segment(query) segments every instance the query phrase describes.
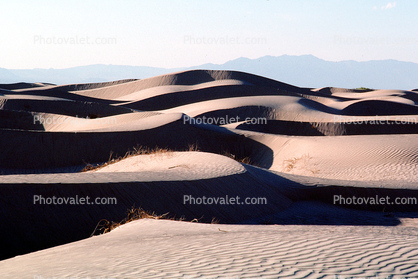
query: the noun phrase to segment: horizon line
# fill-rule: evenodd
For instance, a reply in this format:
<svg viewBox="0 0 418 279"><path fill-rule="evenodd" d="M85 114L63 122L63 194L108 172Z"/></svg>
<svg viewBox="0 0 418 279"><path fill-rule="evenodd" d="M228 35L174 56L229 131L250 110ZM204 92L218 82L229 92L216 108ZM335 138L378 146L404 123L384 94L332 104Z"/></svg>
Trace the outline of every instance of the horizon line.
<svg viewBox="0 0 418 279"><path fill-rule="evenodd" d="M311 56L317 59L327 62L332 62L336 63L343 62L355 62L360 63L380 61L392 61L408 63L418 64L418 62L398 60L390 58L386 59L360 60L362 61L352 59L348 60L340 60L336 61L326 60L318 57L312 54L292 55L287 54L283 54L278 56L270 55L266 55L256 58L250 58L242 56L237 58L228 60L220 64L209 62L197 65L186 66L172 67L163 67L144 65L138 65L116 64L108 64L102 63L73 66L61 68L6 68L0 67L0 69L11 70L64 70L68 69L84 67L93 66L111 66L134 67L143 67L159 69L173 70L177 70L186 69L194 67L198 67L206 65L217 65L221 66L229 62L235 61L241 59L256 60L261 59L266 57L270 57L277 58L287 56L292 57L296 57Z"/></svg>

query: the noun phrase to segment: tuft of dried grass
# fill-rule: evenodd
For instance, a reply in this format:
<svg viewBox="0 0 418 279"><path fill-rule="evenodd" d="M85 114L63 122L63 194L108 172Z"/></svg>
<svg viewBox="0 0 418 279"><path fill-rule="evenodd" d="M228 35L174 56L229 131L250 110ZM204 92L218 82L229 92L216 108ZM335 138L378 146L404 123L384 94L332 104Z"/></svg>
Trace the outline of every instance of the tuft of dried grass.
<svg viewBox="0 0 418 279"><path fill-rule="evenodd" d="M110 152L110 155L108 161L104 163L95 165L88 163L86 165L81 171L81 172L85 172L93 170L96 170L118 162L124 159L135 156L140 155L158 154L165 153L173 152L173 151L167 148L162 148L158 147L158 146L152 149L148 147L144 147L140 146L136 147L131 151L126 152L124 156L120 156L113 158L113 151Z"/></svg>
<svg viewBox="0 0 418 279"><path fill-rule="evenodd" d="M120 156L114 157L113 151L110 152L109 159L105 163L95 164L86 163L85 167L80 172L85 172L99 169L118 162L124 159L135 156L140 155L162 154L167 153L171 153L175 151L171 149L158 147L152 148L140 146L137 146L130 151L126 152L124 156ZM228 151L225 151L221 154L241 163L246 164L256 165L251 161L250 157L239 157L235 155ZM187 149L181 151L197 152L201 151L197 144L189 144Z"/></svg>
<svg viewBox="0 0 418 279"><path fill-rule="evenodd" d="M104 234L109 232L118 227L133 221L143 219L153 219L158 220L160 219L176 221L185 221L185 218L183 216L179 218L171 217L168 216L168 212L164 214L160 215L155 214L155 212L150 212L146 211L140 207L138 208L133 207L127 211L127 216L122 221L118 222L110 221L103 219L99 221L90 237L96 235ZM219 224L219 219L213 217L211 224ZM196 220L196 218L188 222L194 222L198 223L202 217Z"/></svg>
<svg viewBox="0 0 418 279"><path fill-rule="evenodd" d="M200 150L197 144L189 144L188 146L188 150L186 151L190 151L199 152Z"/></svg>
<svg viewBox="0 0 418 279"><path fill-rule="evenodd" d="M122 220L123 221L117 222L109 221L105 219L100 220L96 226L91 236L98 234L103 234L107 233L120 226L128 223L135 220L144 219L168 219L167 216L170 213L166 213L161 215L156 215L155 212L150 213L139 207L139 208L132 207L127 213L127 217Z"/></svg>
<svg viewBox="0 0 418 279"><path fill-rule="evenodd" d="M283 165L283 169L285 172L289 172L293 171L297 169L304 169L311 172L313 174L317 174L321 170L317 169L316 169L314 165L310 164L310 161L312 158L309 154L305 154L299 157L294 157L290 159L284 160L282 164Z"/></svg>
<svg viewBox="0 0 418 279"><path fill-rule="evenodd" d="M250 157L239 157L233 154L228 151L224 151L222 155L223 155L232 159L238 162L245 164L252 164L254 165L251 161Z"/></svg>

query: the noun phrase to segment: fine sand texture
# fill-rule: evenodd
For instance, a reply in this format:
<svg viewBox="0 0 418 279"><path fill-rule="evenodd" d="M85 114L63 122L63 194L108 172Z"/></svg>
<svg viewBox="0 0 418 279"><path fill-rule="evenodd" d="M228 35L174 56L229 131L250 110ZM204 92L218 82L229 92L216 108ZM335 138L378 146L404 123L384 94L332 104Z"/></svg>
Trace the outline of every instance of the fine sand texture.
<svg viewBox="0 0 418 279"><path fill-rule="evenodd" d="M302 88L251 74L233 71L194 70L169 74L141 80L124 80L106 83L58 85L39 83L0 84L0 273L3 278L103 277L116 278L329 278L381 277L406 278L418 277L418 106L418 92L414 90L362 90L327 87L321 88ZM180 221L143 219L120 226L107 234L90 237L100 222L120 222L133 207ZM64 198L78 200L87 196L92 204L65 203ZM49 200L60 198L59 203L39 202ZM96 199L113 202L99 204Z"/></svg>
<svg viewBox="0 0 418 279"><path fill-rule="evenodd" d="M268 226L200 224L149 219L136 221L120 227L107 234L0 262L0 270L9 278L34 278L33 276L68 278L80 277L85 278L257 278L417 278L418 252L417 231L405 226L396 229L388 227L306 226L282 225Z"/></svg>

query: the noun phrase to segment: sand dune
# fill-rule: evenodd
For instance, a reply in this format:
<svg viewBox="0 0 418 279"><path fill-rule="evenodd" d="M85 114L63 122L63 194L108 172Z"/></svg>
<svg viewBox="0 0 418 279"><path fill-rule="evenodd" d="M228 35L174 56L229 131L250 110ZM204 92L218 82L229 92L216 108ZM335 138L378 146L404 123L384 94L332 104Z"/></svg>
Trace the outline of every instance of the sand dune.
<svg viewBox="0 0 418 279"><path fill-rule="evenodd" d="M0 270L10 278L33 276L84 276L147 277L250 276L308 278L332 276L417 276L417 204L394 204L396 198L411 201L418 198L418 94L416 90L361 90L326 87L314 89L302 88L242 72L198 70L164 75L142 80L129 80L92 84L57 85L37 83L0 84L0 203L1 259L87 238L101 219L121 220L133 205L158 213L208 223L215 217L224 224L248 224L243 226L178 223L170 221L142 220L122 227L109 234L7 260L0 262ZM34 196L53 197L116 197L119 203L112 205L40 205L33 202ZM231 197L266 197L268 204L221 205L184 204L184 196ZM335 197L387 197L392 203L368 204L335 204ZM170 151L134 155L89 172L78 173L88 165L101 164L130 152L162 148ZM110 266L105 251L115 251ZM278 224L287 226L252 226L255 224ZM197 255L189 261L184 260L188 253ZM168 261L160 261L163 254L170 254ZM53 259L65 250L69 254ZM192 235L198 242L189 243ZM16 269L16 265L24 265L25 269ZM148 253L148 259L137 256ZM98 247L87 252L85 247ZM370 224L377 227L357 227ZM67 269L73 259L73 269Z"/></svg>
<svg viewBox="0 0 418 279"><path fill-rule="evenodd" d="M418 252L417 233L406 228L395 230L391 228L310 226L303 230L300 226L245 226L194 224L189 223L157 220L141 220L123 226L105 235L0 262L0 268L5 275L11 278L29 278L28 274L34 274L45 277L104 276L115 278L248 278L356 278L375 277L412 278L418 276Z"/></svg>
<svg viewBox="0 0 418 279"><path fill-rule="evenodd" d="M264 162L260 159L259 164L268 165L271 170L301 175L334 179L373 181L395 180L411 182L417 182L418 174L417 162L418 158L418 147L415 143L417 139L417 135L370 135L326 137L299 137L272 135L261 135L256 133L247 136L262 143L274 150L273 161L270 166L270 161ZM348 151L343 153L342 146Z"/></svg>

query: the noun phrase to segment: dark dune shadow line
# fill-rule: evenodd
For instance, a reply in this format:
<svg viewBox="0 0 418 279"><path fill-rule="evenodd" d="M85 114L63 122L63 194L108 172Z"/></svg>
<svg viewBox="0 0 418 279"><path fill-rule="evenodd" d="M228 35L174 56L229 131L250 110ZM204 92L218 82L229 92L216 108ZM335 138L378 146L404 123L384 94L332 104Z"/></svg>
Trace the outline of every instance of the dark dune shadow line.
<svg viewBox="0 0 418 279"><path fill-rule="evenodd" d="M80 83L76 84L58 85L55 88L66 91L81 91L95 89L107 87L117 85L123 84L127 84L139 80L137 79L122 79L122 80L94 83Z"/></svg>
<svg viewBox="0 0 418 279"><path fill-rule="evenodd" d="M110 100L87 96L67 91L66 88L67 86L63 87L57 86L58 87L46 88L42 88L35 90L27 90L23 92L17 91L8 91L7 94L12 95L19 95L40 96L60 98L66 99L74 101L98 103L107 105L123 103L126 101Z"/></svg>
<svg viewBox="0 0 418 279"><path fill-rule="evenodd" d="M366 100L357 102L348 106L341 111L341 115L362 116L390 115L418 115L418 107L412 105L394 102L381 100Z"/></svg>
<svg viewBox="0 0 418 279"><path fill-rule="evenodd" d="M5 129L26 130L30 130L45 131L44 126L40 122L34 121L34 117L33 113L24 111L6 110L0 110L0 129Z"/></svg>
<svg viewBox="0 0 418 279"><path fill-rule="evenodd" d="M303 98L299 100L297 102L305 107L315 110L321 111L326 113L338 115L340 114L340 110L327 106L321 103L310 99Z"/></svg>
<svg viewBox="0 0 418 279"><path fill-rule="evenodd" d="M347 118L340 115L335 115L335 122L314 122L290 121L269 119L275 111L272 108L263 106L249 105L250 106L234 107L236 108L215 110L197 115L188 122L204 122L204 120L209 118L214 119L221 119L230 120L227 124L239 121L243 121L248 118L256 119L259 118L266 118L259 123L245 122L239 125L235 128L243 130L273 134L281 135L304 136L323 136L352 135L365 135L388 134L414 134L418 133L417 125L414 123L404 123L401 125L393 121L387 121L383 117L381 122L373 120L359 122L358 120ZM351 123L344 123L350 121ZM352 123L354 120L356 123ZM226 123L220 123L223 125Z"/></svg>
<svg viewBox="0 0 418 279"><path fill-rule="evenodd" d="M347 209L332 205L332 195L355 195L359 196L388 195L392 197L399 196L417 196L417 191L402 189L374 189L334 186L320 187L306 186L297 182L262 169L246 165L247 172L221 177L190 181L153 181L145 182L137 181L138 177L132 176L133 181L123 182L105 182L121 175L127 178L129 174L110 174L108 179L105 174L92 174L88 182L74 183L64 177L57 183L1 183L0 210L2 218L0 225L0 258L5 258L78 240L89 237L99 220L119 221L125 217L128 209L135 205L158 214L170 213L171 217L183 217L187 220L200 219L201 222L210 222L214 216L222 223L239 224L287 224L342 225L398 225L399 221L396 216L385 216L391 211L408 211L412 217L417 217L418 206L382 208L378 207L354 207ZM113 197L117 199L117 204L105 205L44 205L34 204L34 195L45 197L62 197L89 196L93 200L97 197ZM237 197L267 197L267 203L256 205L202 205L184 203L184 195L195 197ZM381 214L372 213L384 210ZM81 177L89 174L77 174Z"/></svg>
<svg viewBox="0 0 418 279"><path fill-rule="evenodd" d="M406 202L408 198L414 199L418 202L418 190L410 189L370 188L366 188L343 186L327 185L326 187L322 186L321 187L307 188L305 191L307 200L321 201L330 204L334 204L334 199L336 199L335 203L339 206L353 209L373 211L398 212L418 212L418 203L406 204L396 204L396 199L399 198L398 202L402 202L402 198ZM347 201L343 202L342 198L351 198L355 196L356 198L373 198L377 201L376 204L364 203L364 199L360 204L355 204L351 201L349 205ZM386 201L380 200L381 198L386 199ZM337 200L341 197L341 201Z"/></svg>
<svg viewBox="0 0 418 279"><path fill-rule="evenodd" d="M252 221L252 224L269 224L292 225L310 225L355 226L397 226L401 224L401 217L406 218L418 218L418 212L394 212L372 211L363 210L351 208L346 208L318 201L298 201L293 203L290 207L276 213L259 218Z"/></svg>
<svg viewBox="0 0 418 279"><path fill-rule="evenodd" d="M19 82L19 83L1 84L0 85L0 89L11 90L15 90L33 88L37 88L44 87L46 84L42 85L42 84L31 83ZM52 84L48 84L49 85L54 85Z"/></svg>
<svg viewBox="0 0 418 279"><path fill-rule="evenodd" d="M119 221L126 217L127 210L133 206L140 206L144 209L159 214L163 214L169 212L171 216L178 218L183 217L187 220L200 219L201 222L210 222L214 216L223 223L238 223L250 219L259 217L279 211L290 205L291 201L278 191L272 192L272 184L264 184L256 177L244 173L229 176L191 181L170 181L99 183L94 183L94 177L87 183L65 183L65 178L58 183L46 184L29 183L1 184L0 209L2 220L0 224L0 258L5 258L78 240L89 237L98 222L102 219L113 221ZM184 204L184 195L190 195L194 197L263 197L268 197L270 202L264 206L241 205L204 205ZM113 197L117 199L117 204L107 205L44 205L34 204L34 195L45 197L82 197L90 196L92 201L97 197ZM295 183L284 179L279 179L284 183ZM130 174L118 174L126 177Z"/></svg>
<svg viewBox="0 0 418 279"><path fill-rule="evenodd" d="M230 120L232 117L238 117L238 121L242 121L249 117L249 118L264 117L268 118L270 116L275 112L275 109L270 107L257 105L246 105L244 106L236 107L225 109L216 109L206 112L194 116L195 119L203 119L203 117L210 118L222 118L226 119L227 115ZM232 121L228 123L233 123Z"/></svg>
<svg viewBox="0 0 418 279"><path fill-rule="evenodd" d="M227 85L223 86L215 86L208 88L197 89L188 91L181 91L157 96L151 97L146 99L125 104L123 106L128 108L145 111L156 110L162 110L198 102L237 97L256 96L277 96L282 95L291 96L295 96L295 92L292 92L265 86L241 85Z"/></svg>
<svg viewBox="0 0 418 279"><path fill-rule="evenodd" d="M400 125L392 121L385 121L381 124L368 124L363 122L362 124L349 124L334 122L304 122L294 121L272 120L267 120L267 124L261 124L243 123L235 127L238 129L257 132L281 135L304 136L328 136L351 135L372 135L395 134L418 134L417 124L412 123L408 125L408 123Z"/></svg>
<svg viewBox="0 0 418 279"><path fill-rule="evenodd" d="M225 151L235 155L235 159L242 159L248 157L252 165L268 169L272 166L274 157L274 151L266 145L247 137L235 133L225 127L209 124L189 124L192 126L198 128L198 129L206 132L209 138L211 133L215 135L218 134L229 135L226 139L226 143L220 142L215 145L206 143L202 145L198 144L202 151L213 152L218 154L225 155Z"/></svg>
<svg viewBox="0 0 418 279"><path fill-rule="evenodd" d="M84 118L89 117L93 118L117 115L134 112L130 109L119 106L112 106L104 104L92 102L69 101L59 100L45 100L23 99L7 99L3 105L2 110L24 111L29 112L48 113L76 117L80 117Z"/></svg>
<svg viewBox="0 0 418 279"><path fill-rule="evenodd" d="M316 201L341 207L359 210L376 211L384 211L388 212L392 211L403 212L418 212L418 184L411 183L400 185L396 182L392 185L391 181L386 182L370 181L349 181L309 177L286 174L278 172L267 171L257 167L246 165L246 169L255 176L260 177L267 183L275 180L275 177L283 177L290 181L294 181L293 187L288 187L289 184L283 184L279 186L280 191L295 202L308 201ZM372 198L379 197L389 197L389 201L394 202L396 198L416 198L416 204L358 204L360 205L350 204L344 205L338 203L334 204L334 195L340 195L343 197L368 197Z"/></svg>
<svg viewBox="0 0 418 279"><path fill-rule="evenodd" d="M357 187L344 185L344 181L338 181L339 185L334 185L335 180L324 179L314 180L306 177L302 177L291 175L282 176L278 173L268 171L252 166L246 165L247 171L263 180L265 184L272 183L276 183L276 177L283 177L294 183L285 183L278 181L272 192L279 191L294 202L292 205L281 211L265 216L247 221L253 224L316 225L352 225L375 226L395 226L401 223L399 218L403 217L410 218L418 218L418 203L401 205L391 204L374 204L370 200L369 204L359 204L361 205L349 204L345 205L336 201L334 205L334 195L345 198L352 198L353 196L365 198L385 198L389 197L389 202L394 202L396 198L414 198L418 201L418 191L411 184L410 189L402 188L381 188L373 186L366 182L363 187ZM386 183L385 187L390 186L390 183Z"/></svg>
<svg viewBox="0 0 418 279"><path fill-rule="evenodd" d="M190 145L197 145L199 150L221 154L228 152L239 158L251 157L258 152L262 152L267 159L264 160L263 167L269 167L273 161L273 151L264 145L246 137L231 132L220 127L212 127L212 131L207 127L199 127L183 123L182 119L174 122L152 129L146 130L111 132L55 132L12 130L0 130L0 167L6 169L43 169L78 166L88 163L107 162L111 153L116 157L121 156L139 146L151 148L159 147L174 150L188 150Z"/></svg>

